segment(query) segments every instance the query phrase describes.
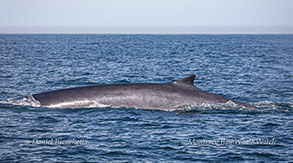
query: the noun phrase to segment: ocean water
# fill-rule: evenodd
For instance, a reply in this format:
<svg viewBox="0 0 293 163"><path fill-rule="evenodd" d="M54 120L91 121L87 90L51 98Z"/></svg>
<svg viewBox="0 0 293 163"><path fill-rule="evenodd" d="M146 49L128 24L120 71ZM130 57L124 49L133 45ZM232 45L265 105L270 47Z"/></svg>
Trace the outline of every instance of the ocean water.
<svg viewBox="0 0 293 163"><path fill-rule="evenodd" d="M50 35L0 35L0 101L31 94L65 88L98 84L125 83L159 83L175 81L191 74L196 74L195 85L200 88L213 93L256 106L260 109L244 109L223 106L219 107L204 106L172 111L147 110L131 108L114 108L102 107L67 109L53 109L4 104L0 104L0 162L7 162L288 162L293 161L293 35Z"/></svg>

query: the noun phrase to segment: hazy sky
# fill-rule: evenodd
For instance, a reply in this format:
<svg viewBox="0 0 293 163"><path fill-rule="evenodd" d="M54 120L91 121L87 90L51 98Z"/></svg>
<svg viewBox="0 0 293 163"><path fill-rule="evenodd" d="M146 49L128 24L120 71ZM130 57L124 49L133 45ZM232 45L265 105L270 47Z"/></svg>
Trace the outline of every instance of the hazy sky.
<svg viewBox="0 0 293 163"><path fill-rule="evenodd" d="M0 0L0 33L293 33L293 0Z"/></svg>

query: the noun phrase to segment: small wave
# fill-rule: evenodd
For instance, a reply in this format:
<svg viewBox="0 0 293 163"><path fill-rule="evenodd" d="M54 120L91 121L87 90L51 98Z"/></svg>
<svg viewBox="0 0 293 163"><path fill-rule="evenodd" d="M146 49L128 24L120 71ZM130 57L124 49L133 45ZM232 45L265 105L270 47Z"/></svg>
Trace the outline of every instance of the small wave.
<svg viewBox="0 0 293 163"><path fill-rule="evenodd" d="M293 103L283 102L278 102L266 101L263 101L259 102L253 103L253 105L259 108L266 109L285 109L283 108L288 109L293 109Z"/></svg>
<svg viewBox="0 0 293 163"><path fill-rule="evenodd" d="M25 96L20 98L12 99L10 99L6 101L1 101L0 103L3 104L9 104L13 105L28 106L37 107L41 107L41 106L40 102L35 99L32 95L28 95L30 96Z"/></svg>
<svg viewBox="0 0 293 163"><path fill-rule="evenodd" d="M34 98L33 95L28 95L30 96L26 96L14 99L10 99L6 101L0 101L0 104L5 104L21 106L37 107L50 108L99 108L112 107L109 105L102 104L96 101L90 100L83 100L71 102L66 102L55 104L54 104L47 106L41 106L41 103Z"/></svg>
<svg viewBox="0 0 293 163"><path fill-rule="evenodd" d="M231 110L238 109L236 110L243 109L250 109L244 106L240 105L239 105L230 100L228 102L224 103L215 104L205 103L200 103L202 104L195 103L191 105L188 105L175 107L167 111L181 111L185 112L192 111L197 111L214 110Z"/></svg>
<svg viewBox="0 0 293 163"><path fill-rule="evenodd" d="M241 105L239 105L230 100L231 101L225 102L227 103L215 104L203 103L199 104L195 103L196 104L181 106L175 107L167 111L174 111L185 112L196 111L215 110L237 110L260 111L262 112L266 110L272 110L289 111L293 109L293 104L291 103L274 102L270 101L264 101L252 103L250 103L254 106L258 108L256 109L251 109Z"/></svg>
<svg viewBox="0 0 293 163"><path fill-rule="evenodd" d="M97 101L93 101L91 105L88 106L88 108L101 108L112 107L110 105L106 105L98 102Z"/></svg>

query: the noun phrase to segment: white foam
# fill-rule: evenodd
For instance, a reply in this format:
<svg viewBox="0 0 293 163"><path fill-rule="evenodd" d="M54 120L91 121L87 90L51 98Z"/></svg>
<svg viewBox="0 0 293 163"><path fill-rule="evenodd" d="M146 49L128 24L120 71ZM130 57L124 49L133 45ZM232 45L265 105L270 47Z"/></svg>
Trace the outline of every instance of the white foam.
<svg viewBox="0 0 293 163"><path fill-rule="evenodd" d="M20 98L12 99L10 99L6 101L0 101L1 104L8 104L24 106L38 107L57 108L82 108L86 107L91 108L100 108L111 107L110 105L106 105L98 102L98 101L83 99L75 101L69 102L65 102L54 104L53 104L46 106L41 106L41 103L34 98L33 95L28 95L30 96L25 96Z"/></svg>
<svg viewBox="0 0 293 163"><path fill-rule="evenodd" d="M90 108L102 108L111 107L111 105L108 105L100 103L96 101L93 101L91 105L87 106Z"/></svg>
<svg viewBox="0 0 293 163"><path fill-rule="evenodd" d="M21 98L13 99L11 99L6 102L6 104L18 105L25 106L39 107L41 106L40 102L35 99L32 95L28 95L30 96L26 96Z"/></svg>
<svg viewBox="0 0 293 163"><path fill-rule="evenodd" d="M169 111L189 111L196 110L200 111L205 110L209 110L216 109L221 110L238 109L243 109L247 107L245 107L237 104L230 100L225 103L212 104L208 103L195 103L190 105L178 106L168 110Z"/></svg>
<svg viewBox="0 0 293 163"><path fill-rule="evenodd" d="M284 106L286 107L293 108L293 103L289 102L278 102L266 101L263 101L259 102L253 103L255 106L260 108L267 109L276 109L283 108Z"/></svg>

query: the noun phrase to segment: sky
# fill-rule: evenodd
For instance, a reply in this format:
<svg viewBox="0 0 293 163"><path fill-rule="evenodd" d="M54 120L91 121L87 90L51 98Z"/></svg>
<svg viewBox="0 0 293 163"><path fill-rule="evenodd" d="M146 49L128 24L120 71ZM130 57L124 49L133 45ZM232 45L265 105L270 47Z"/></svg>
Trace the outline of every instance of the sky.
<svg viewBox="0 0 293 163"><path fill-rule="evenodd" d="M261 33L288 33L293 34L293 0L0 0L0 33L99 33L135 33L166 34L186 34L190 33L201 34L208 34Z"/></svg>

